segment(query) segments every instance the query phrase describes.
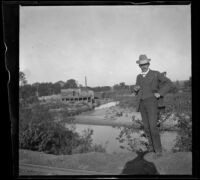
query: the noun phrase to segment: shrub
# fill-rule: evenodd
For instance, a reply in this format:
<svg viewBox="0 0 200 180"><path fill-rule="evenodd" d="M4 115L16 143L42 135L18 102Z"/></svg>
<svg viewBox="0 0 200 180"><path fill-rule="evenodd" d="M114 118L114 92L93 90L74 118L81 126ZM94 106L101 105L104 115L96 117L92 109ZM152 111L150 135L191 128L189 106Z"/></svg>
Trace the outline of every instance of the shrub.
<svg viewBox="0 0 200 180"><path fill-rule="evenodd" d="M178 122L178 126L180 129L181 130L177 133L179 134L177 138L177 140L175 146L173 150L176 152L177 151L192 151L192 119L190 115L187 115L183 113L184 114L178 114L179 119Z"/></svg>
<svg viewBox="0 0 200 180"><path fill-rule="evenodd" d="M81 136L80 137L78 141L77 140L78 146L75 147L73 151L75 153L83 153L90 152L92 148L92 139L91 137L93 133L93 130L91 129L87 129L83 131L83 135Z"/></svg>
<svg viewBox="0 0 200 180"><path fill-rule="evenodd" d="M85 131L82 136L77 133L73 130L68 129L70 128L65 127L65 123L61 122L55 122L52 113L49 113L49 108L43 105L36 104L31 106L33 108L24 108L20 107L19 116L19 147L23 149L28 149L36 151L41 151L52 154L63 154L82 153L94 151L98 151L102 152L106 150L99 145L92 145L92 137L93 131L89 129Z"/></svg>
<svg viewBox="0 0 200 180"><path fill-rule="evenodd" d="M92 152L101 152L105 153L106 152L106 148L100 144L94 144L92 147Z"/></svg>
<svg viewBox="0 0 200 180"><path fill-rule="evenodd" d="M135 128L134 130L133 126L128 126L126 127L120 127L120 133L116 139L117 139L122 145L119 147L123 149L125 148L130 151L132 152L141 151L146 151L149 147L148 141L144 134L143 126L140 128L143 130L138 131L137 134L133 134L136 133ZM123 144L125 143L129 146L125 147Z"/></svg>
<svg viewBox="0 0 200 180"><path fill-rule="evenodd" d="M176 93L176 94L172 96L166 96L166 101L167 107L166 105L167 112L165 112L163 113L174 113L177 118L178 118L178 122L177 127L179 128L178 135L175 146L173 150L176 151L192 151L192 118L191 99L191 92L184 92L182 93Z"/></svg>
<svg viewBox="0 0 200 180"><path fill-rule="evenodd" d="M67 129L62 125L59 123L55 123L52 118L51 114L48 113L48 109L43 106L39 105L32 107L32 109L28 108L24 109L20 109L19 131L19 144L20 148L28 149L32 150L43 151L48 153L57 154L71 154L72 150L72 137L74 137L78 136L78 135Z"/></svg>
<svg viewBox="0 0 200 180"><path fill-rule="evenodd" d="M79 139L76 141L77 145L75 147L74 145L73 153L79 153L96 152L106 152L106 149L101 145L93 144L92 139L93 130L88 128L89 129L85 129Z"/></svg>
<svg viewBox="0 0 200 180"><path fill-rule="evenodd" d="M165 102L167 111L170 111L178 113L191 113L191 93L185 92L183 93L169 94L165 96L164 101Z"/></svg>

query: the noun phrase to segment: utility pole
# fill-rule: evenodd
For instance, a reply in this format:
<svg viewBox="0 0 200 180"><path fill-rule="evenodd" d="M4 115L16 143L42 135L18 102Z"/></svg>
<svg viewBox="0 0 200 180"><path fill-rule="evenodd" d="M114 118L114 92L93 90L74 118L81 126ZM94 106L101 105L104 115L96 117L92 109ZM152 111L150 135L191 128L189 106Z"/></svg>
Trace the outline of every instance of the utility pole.
<svg viewBox="0 0 200 180"><path fill-rule="evenodd" d="M85 86L87 90L87 79L85 75Z"/></svg>

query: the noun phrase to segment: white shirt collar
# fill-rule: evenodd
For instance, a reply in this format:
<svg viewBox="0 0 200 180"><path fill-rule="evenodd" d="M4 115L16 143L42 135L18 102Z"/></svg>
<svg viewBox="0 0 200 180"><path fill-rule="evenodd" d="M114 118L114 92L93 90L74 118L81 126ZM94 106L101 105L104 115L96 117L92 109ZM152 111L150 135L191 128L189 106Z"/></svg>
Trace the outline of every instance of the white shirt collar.
<svg viewBox="0 0 200 180"><path fill-rule="evenodd" d="M149 69L145 72L141 72L141 75L145 75L144 76L148 73L150 69L148 68Z"/></svg>

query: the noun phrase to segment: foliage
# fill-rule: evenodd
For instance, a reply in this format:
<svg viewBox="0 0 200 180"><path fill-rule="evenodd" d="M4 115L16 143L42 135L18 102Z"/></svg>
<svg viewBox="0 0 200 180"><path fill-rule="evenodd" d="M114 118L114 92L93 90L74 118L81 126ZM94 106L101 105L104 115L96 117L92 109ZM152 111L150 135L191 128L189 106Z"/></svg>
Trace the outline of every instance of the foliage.
<svg viewBox="0 0 200 180"><path fill-rule="evenodd" d="M115 84L113 87L114 90L116 91L120 90L129 89L129 86L124 83L126 82L120 82L119 84Z"/></svg>
<svg viewBox="0 0 200 180"><path fill-rule="evenodd" d="M181 81L176 80L178 81L173 82L176 88L176 91L175 89L171 91L175 91L173 92L180 90L184 92L190 92L191 91L192 81L192 77L190 76L191 77L187 80Z"/></svg>
<svg viewBox="0 0 200 180"><path fill-rule="evenodd" d="M95 144L92 146L92 150L90 151L95 152L99 152L106 153L106 147L105 147L100 144Z"/></svg>
<svg viewBox="0 0 200 180"><path fill-rule="evenodd" d="M35 106L33 106L32 109L20 109L19 133L19 138L20 148L28 149L47 152L47 153L58 154L71 154L72 148L72 136L76 136L71 131L67 130L61 124L53 122L52 116L48 113L48 109L43 106L39 105Z"/></svg>
<svg viewBox="0 0 200 180"><path fill-rule="evenodd" d="M25 73L21 71L19 71L19 80L20 86L22 86L26 84L27 84L27 79L26 81Z"/></svg>
<svg viewBox="0 0 200 180"><path fill-rule="evenodd" d="M93 90L95 92L104 92L112 90L111 89L111 87L109 86L99 86L95 87L89 87L89 89Z"/></svg>
<svg viewBox="0 0 200 180"><path fill-rule="evenodd" d="M179 129L179 134L177 138L177 142L175 146L174 151L191 151L192 149L192 128L191 107L191 93L186 92L182 92L184 93L169 94L165 96L164 100L166 107L164 111L162 112L160 117L162 118L160 123L164 123L164 121L171 117L172 114L174 114L174 118L170 120L174 121L178 118L177 126ZM135 151L141 149L148 149L149 145L146 138L143 130L144 130L142 123L133 118L133 122L132 126L126 127L121 128L121 131L117 139L118 139L120 143L122 143L127 142L128 146L127 148L131 151ZM123 108L127 108L134 107L136 101L135 97L130 98L126 97L117 98L119 102L120 101L119 105ZM135 124L133 124L137 121L139 123L141 131L138 136L133 136L133 135L135 131ZM123 145L120 147L125 148Z"/></svg>
<svg viewBox="0 0 200 180"><path fill-rule="evenodd" d="M169 94L167 95L164 100L166 105L166 109L163 113L164 116L174 114L174 118L171 120L175 120L178 119L177 125L178 129L179 129L175 147L174 146L174 151L191 151L192 149L192 120L191 97L191 93L189 92L181 92L183 93Z"/></svg>
<svg viewBox="0 0 200 180"><path fill-rule="evenodd" d="M85 129L77 142L79 144L73 149L73 153L79 153L96 152L106 152L105 148L101 145L93 144L92 139L93 130L88 128L89 129Z"/></svg>
<svg viewBox="0 0 200 180"><path fill-rule="evenodd" d="M36 92L39 97L43 96L47 96L55 94L60 94L61 88L75 88L79 87L77 85L77 82L73 79L71 79L67 80L63 87L62 86L62 81L59 81L55 83L47 82L38 83L28 84L24 73L20 71L19 73L20 91L20 98L27 98L31 96L36 96Z"/></svg>
<svg viewBox="0 0 200 180"><path fill-rule="evenodd" d="M178 127L180 128L179 135L176 142L174 149L173 149L175 152L180 151L192 151L192 119L190 115L187 115L183 113L184 114L178 114L179 119L178 122Z"/></svg>
<svg viewBox="0 0 200 180"><path fill-rule="evenodd" d="M169 111L177 113L187 113L191 114L191 93L185 92L181 93L171 94L166 95L165 99L164 97L164 102L166 106L166 111Z"/></svg>
<svg viewBox="0 0 200 180"><path fill-rule="evenodd" d="M80 144L83 146L79 146L79 152L81 153L85 153L90 151L92 147L92 140L91 135L93 134L93 130L91 129L88 129L84 130L82 135L79 141L79 145Z"/></svg>
<svg viewBox="0 0 200 180"><path fill-rule="evenodd" d="M23 103L23 105L30 104L36 102L38 102L38 98L36 97L36 93L35 93L36 91L31 85L27 84L27 81L24 73L20 71L19 74L19 80L20 84L19 89L19 97L21 106Z"/></svg>
<svg viewBox="0 0 200 180"><path fill-rule="evenodd" d="M145 151L147 150L149 146L147 138L144 136L144 132L145 131L141 130L136 133L136 130L131 126L127 127L120 127L120 133L116 139L121 143L121 144L120 148L124 149L125 148L130 151L132 152L141 151ZM127 144L128 146L124 145Z"/></svg>
<svg viewBox="0 0 200 180"><path fill-rule="evenodd" d="M81 113L86 111L91 110L93 109L91 105L85 102L79 103L67 104L60 102L56 102L57 101L53 102L47 102L46 101L45 106L48 107L50 112L52 112L52 114L55 118L55 116L60 116L63 122L67 122L65 117L67 117L67 119L72 116L77 115Z"/></svg>
<svg viewBox="0 0 200 180"><path fill-rule="evenodd" d="M32 88L31 85L27 84L28 85L25 85L21 87L20 86L19 92L19 94L20 92L19 97L24 99L30 97L30 96L34 96L36 91L35 88Z"/></svg>
<svg viewBox="0 0 200 180"><path fill-rule="evenodd" d="M67 80L63 87L63 88L67 88L65 89L70 88L78 88L78 86L76 80L72 79L68 79L70 80Z"/></svg>
<svg viewBox="0 0 200 180"><path fill-rule="evenodd" d="M190 77L189 80L185 81L184 83L184 87L186 90L191 89L192 83L192 77Z"/></svg>
<svg viewBox="0 0 200 180"><path fill-rule="evenodd" d="M41 96L46 96L54 94L58 94L60 93L61 85L58 83L52 84L54 83L40 83L37 85L31 85L34 87L38 86L37 87L38 95Z"/></svg>
<svg viewBox="0 0 200 180"><path fill-rule="evenodd" d="M62 88L78 88L78 85L76 80L74 79L70 79L65 82L59 81L55 83L47 82L40 82L42 83L37 82L32 84L32 85L27 83L25 75L23 72L20 72L20 85L21 83L20 90L20 97L23 96L27 97L34 96L38 95L39 97L43 96L47 96L55 94L60 94ZM88 87L88 89L92 90L95 92L103 92L105 93L103 98L111 98L115 97L115 94L130 94L130 87L123 82L121 82L113 87L113 89L109 86L102 86L92 87ZM83 85L79 85L80 88Z"/></svg>
<svg viewBox="0 0 200 180"><path fill-rule="evenodd" d="M92 138L93 130L86 130L82 136L76 132L65 127L65 123L61 122L55 122L51 113L49 113L49 107L43 105L37 104L33 104L31 108L27 108L20 106L19 117L19 147L23 149L28 149L37 151L41 151L52 154L64 154L81 153L95 151L106 151L103 147L99 145L92 145Z"/></svg>

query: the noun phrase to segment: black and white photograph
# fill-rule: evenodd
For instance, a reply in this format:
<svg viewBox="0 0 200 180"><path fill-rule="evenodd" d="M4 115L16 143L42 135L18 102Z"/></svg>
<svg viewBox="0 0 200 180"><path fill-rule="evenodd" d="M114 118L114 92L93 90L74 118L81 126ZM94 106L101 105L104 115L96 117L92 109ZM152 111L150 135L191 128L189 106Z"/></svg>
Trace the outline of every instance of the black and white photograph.
<svg viewBox="0 0 200 180"><path fill-rule="evenodd" d="M19 6L19 13L19 139L19 176L46 175L119 175L123 177L130 175L192 175L192 113L191 90L192 73L191 46L191 4L179 5L116 5L36 6Z"/></svg>

